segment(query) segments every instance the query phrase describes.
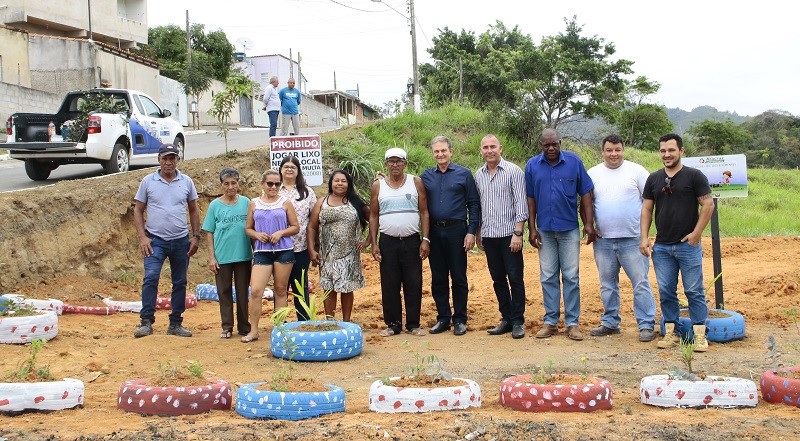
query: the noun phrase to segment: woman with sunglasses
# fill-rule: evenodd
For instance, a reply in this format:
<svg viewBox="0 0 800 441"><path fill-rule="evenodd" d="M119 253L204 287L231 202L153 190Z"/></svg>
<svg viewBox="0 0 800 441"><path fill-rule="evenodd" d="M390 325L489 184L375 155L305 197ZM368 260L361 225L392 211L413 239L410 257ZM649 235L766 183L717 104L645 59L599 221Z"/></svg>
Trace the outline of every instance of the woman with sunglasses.
<svg viewBox="0 0 800 441"><path fill-rule="evenodd" d="M250 285L249 310L250 332L241 339L245 343L258 340L258 324L262 309L262 295L271 277L273 279L274 297L274 311L287 305L287 284L294 260L293 244L291 236L297 234L299 229L296 213L290 201L279 194L280 176L278 171L270 169L263 173L261 182L263 191L262 195L252 200L249 206L245 230L248 237L253 240L254 258Z"/></svg>
<svg viewBox="0 0 800 441"><path fill-rule="evenodd" d="M303 287L304 299L308 305L310 288L307 274L310 262L306 239L309 216L312 208L317 203L317 198L313 190L306 185L298 157L289 155L282 159L279 170L281 181L279 194L290 201L296 213L299 227L299 232L292 237L294 256L294 262L288 284L289 289L294 293L298 292L298 284ZM309 320L303 308L296 308L298 320Z"/></svg>

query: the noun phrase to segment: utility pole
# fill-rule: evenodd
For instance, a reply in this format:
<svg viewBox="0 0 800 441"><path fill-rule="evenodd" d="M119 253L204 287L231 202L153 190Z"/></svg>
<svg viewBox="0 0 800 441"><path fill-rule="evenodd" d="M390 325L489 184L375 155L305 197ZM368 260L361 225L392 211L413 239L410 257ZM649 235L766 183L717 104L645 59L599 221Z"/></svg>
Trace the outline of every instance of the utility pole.
<svg viewBox="0 0 800 441"><path fill-rule="evenodd" d="M413 80L414 86L413 95L414 109L416 113L421 113L421 103L419 87L419 73L417 55L416 32L416 24L414 8L414 0L409 0L409 9L411 25L412 52L413 72Z"/></svg>

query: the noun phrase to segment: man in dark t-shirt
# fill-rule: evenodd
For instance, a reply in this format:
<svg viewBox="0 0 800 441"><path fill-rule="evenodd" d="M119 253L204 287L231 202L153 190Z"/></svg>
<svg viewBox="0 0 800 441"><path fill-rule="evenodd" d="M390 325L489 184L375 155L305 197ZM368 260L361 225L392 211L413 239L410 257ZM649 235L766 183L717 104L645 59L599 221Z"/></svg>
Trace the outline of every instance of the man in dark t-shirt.
<svg viewBox="0 0 800 441"><path fill-rule="evenodd" d="M695 336L696 351L703 352L708 349L705 324L708 314L703 281L701 236L712 215L714 207L708 180L699 170L681 165L681 158L685 151L681 137L675 133L661 136L659 153L665 168L649 174L643 193L643 203L641 215L641 239L640 250L644 256L652 256L659 292L660 304L665 323L666 332L658 344L658 348L670 348L680 342L680 337L674 333L680 310L677 294L678 273L680 272L689 306L689 313ZM656 243L651 247L649 236L655 206Z"/></svg>

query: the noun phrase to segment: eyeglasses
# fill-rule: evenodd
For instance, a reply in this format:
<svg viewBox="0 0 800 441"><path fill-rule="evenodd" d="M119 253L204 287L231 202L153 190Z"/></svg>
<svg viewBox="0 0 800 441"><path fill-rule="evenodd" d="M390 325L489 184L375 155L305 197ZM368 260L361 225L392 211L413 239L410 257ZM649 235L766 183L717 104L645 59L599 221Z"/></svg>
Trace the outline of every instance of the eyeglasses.
<svg viewBox="0 0 800 441"><path fill-rule="evenodd" d="M405 163L405 160L386 160L385 162L387 166L397 166L401 165Z"/></svg>
<svg viewBox="0 0 800 441"><path fill-rule="evenodd" d="M285 165L281 167L286 170L297 170L297 167L293 165Z"/></svg>
<svg viewBox="0 0 800 441"><path fill-rule="evenodd" d="M672 194L674 186L671 185L671 177L666 177L664 183L665 181L665 185L662 187L661 192L670 195Z"/></svg>
<svg viewBox="0 0 800 441"><path fill-rule="evenodd" d="M270 188L274 187L278 187L282 184L279 182L266 181L264 184L268 187Z"/></svg>

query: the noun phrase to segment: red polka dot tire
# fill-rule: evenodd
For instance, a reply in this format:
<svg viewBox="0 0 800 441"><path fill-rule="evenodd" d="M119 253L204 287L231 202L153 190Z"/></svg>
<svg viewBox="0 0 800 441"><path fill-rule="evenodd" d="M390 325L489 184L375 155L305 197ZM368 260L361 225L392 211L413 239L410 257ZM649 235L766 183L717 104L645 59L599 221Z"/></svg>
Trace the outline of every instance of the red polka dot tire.
<svg viewBox="0 0 800 441"><path fill-rule="evenodd" d="M119 301L109 297L110 298L103 298L104 304L108 307L113 308L121 312L130 312L139 313L142 308L142 301ZM167 310L171 309L171 299L167 297L157 297L156 305L156 309ZM188 293L187 295L185 304L187 309L197 305L197 297Z"/></svg>
<svg viewBox="0 0 800 441"><path fill-rule="evenodd" d="M562 376L566 380L575 383L551 384L539 384L531 382L533 376L527 375L510 376L501 382L500 391L500 405L520 411L533 412L545 412L549 411L564 412L588 412L611 409L613 404L613 393L611 383L604 379L594 377Z"/></svg>
<svg viewBox="0 0 800 441"><path fill-rule="evenodd" d="M701 408L710 407L725 408L756 407L758 400L758 391L756 385L753 381L741 378L710 376L705 379L693 380L677 380L670 379L669 375L655 375L642 378L640 385L640 399L642 403L662 407Z"/></svg>
<svg viewBox="0 0 800 441"><path fill-rule="evenodd" d="M58 330L58 317L54 311L38 311L34 315L20 316L6 316L0 317L0 343L13 344L23 344L28 343L36 339L41 339L47 341L57 336Z"/></svg>
<svg viewBox="0 0 800 441"><path fill-rule="evenodd" d="M771 370L763 373L760 380L762 397L766 401L770 403L782 403L797 407L800 407L800 377L796 377L800 372L800 365L783 369L783 371L788 371L785 375L781 375ZM795 377L790 377L788 372L793 372Z"/></svg>
<svg viewBox="0 0 800 441"><path fill-rule="evenodd" d="M171 299L168 297L164 297L158 296L156 302L156 309L168 310L172 309L171 303ZM185 307L186 309L194 307L197 305L197 299L195 295L187 293L185 301Z"/></svg>
<svg viewBox="0 0 800 441"><path fill-rule="evenodd" d="M81 380L67 378L61 381L26 383L0 383L0 413L7 414L14 414L29 411L48 411L68 409L84 406L84 384Z"/></svg>
<svg viewBox="0 0 800 441"><path fill-rule="evenodd" d="M481 407L482 397L479 385L474 380L453 377L453 381L463 381L464 385L449 387L432 387L428 388L410 387L398 387L384 384L381 380L377 380L371 385L369 393L369 409L374 412L385 413L398 413L403 412L414 413L460 409L465 409L471 407ZM393 377L390 381L399 379L399 377Z"/></svg>
<svg viewBox="0 0 800 441"><path fill-rule="evenodd" d="M146 384L147 379L137 379L124 382L119 388L117 408L124 411L137 413L145 415L171 416L200 414L214 410L231 410L232 394L229 382L218 379L209 379L209 384L205 386L177 387L170 387L150 386Z"/></svg>

